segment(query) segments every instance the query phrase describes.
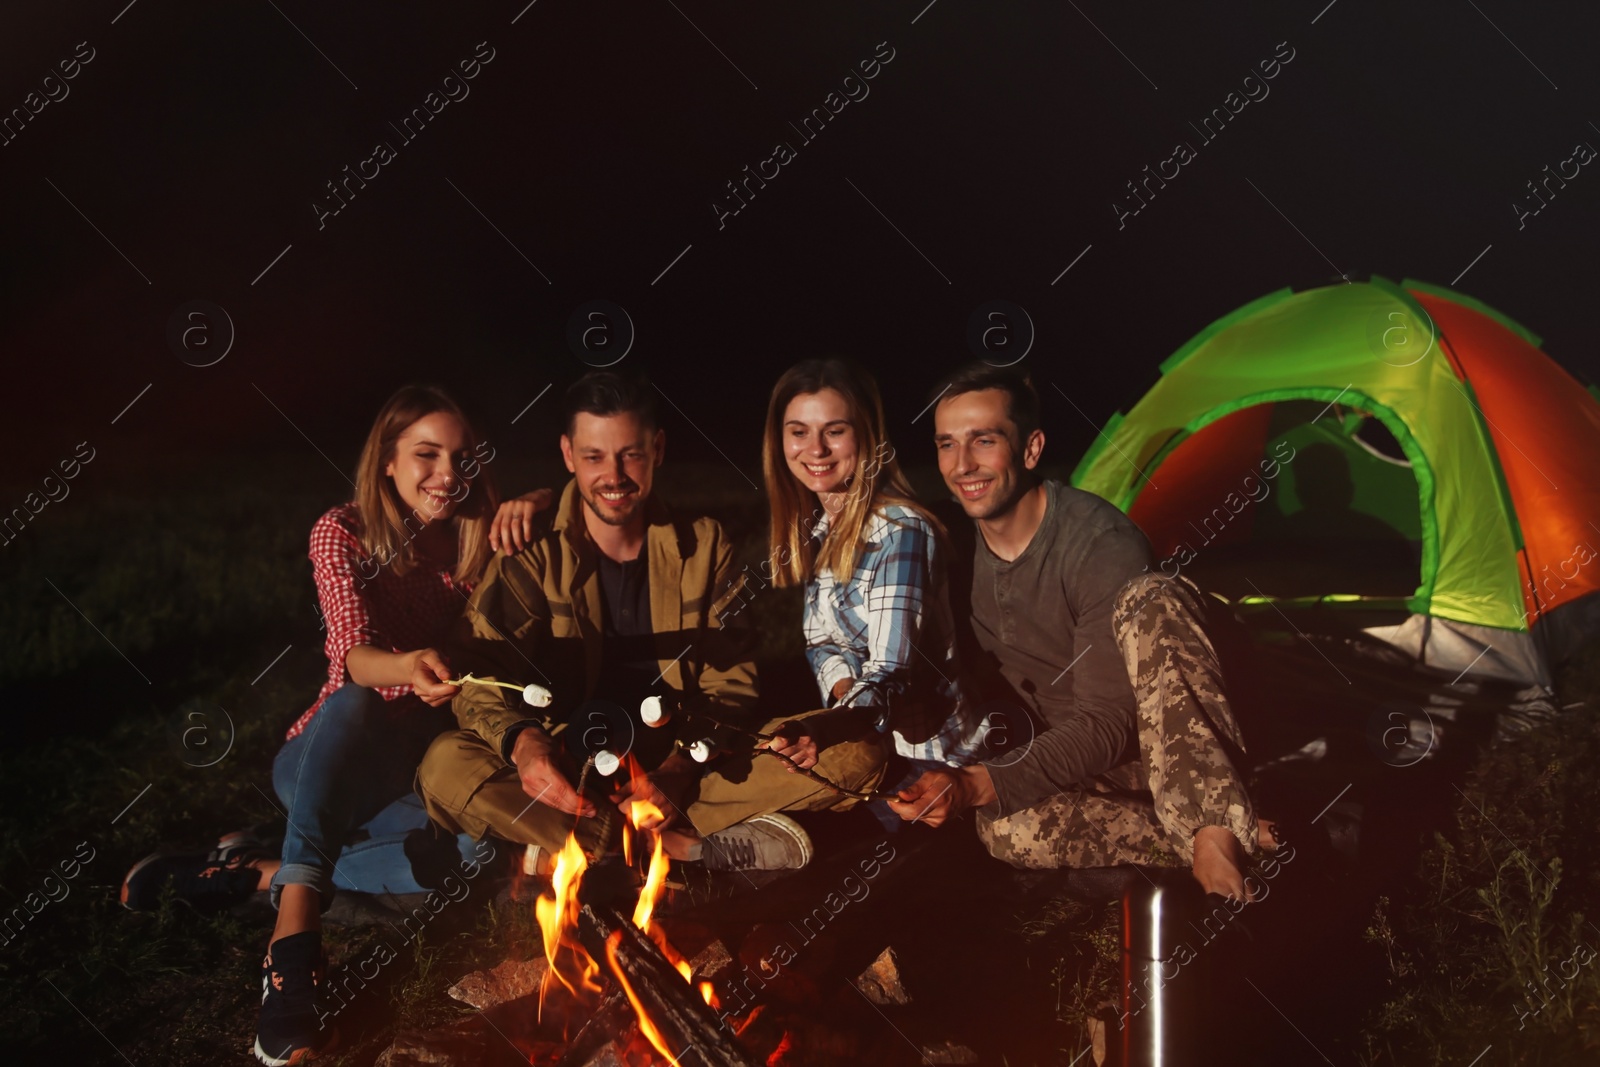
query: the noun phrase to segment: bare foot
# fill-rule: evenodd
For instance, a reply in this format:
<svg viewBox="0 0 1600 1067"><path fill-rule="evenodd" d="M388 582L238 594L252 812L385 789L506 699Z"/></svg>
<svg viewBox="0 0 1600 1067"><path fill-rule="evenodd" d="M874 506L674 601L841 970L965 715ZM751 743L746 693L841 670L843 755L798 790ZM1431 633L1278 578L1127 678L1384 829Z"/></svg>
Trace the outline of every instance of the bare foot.
<svg viewBox="0 0 1600 1067"><path fill-rule="evenodd" d="M1251 899L1245 884L1244 868L1247 861L1243 848L1230 830L1220 826L1205 826L1194 834L1194 853L1193 874L1205 892L1214 893L1229 899L1243 901Z"/></svg>

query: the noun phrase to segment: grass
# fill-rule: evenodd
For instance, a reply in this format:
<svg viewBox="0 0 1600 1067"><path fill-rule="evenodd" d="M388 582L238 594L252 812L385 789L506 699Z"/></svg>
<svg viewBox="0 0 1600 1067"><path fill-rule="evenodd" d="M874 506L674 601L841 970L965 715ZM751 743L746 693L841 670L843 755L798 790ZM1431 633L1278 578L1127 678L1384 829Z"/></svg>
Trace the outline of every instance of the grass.
<svg viewBox="0 0 1600 1067"><path fill-rule="evenodd" d="M304 541L314 518L341 494L342 482L316 459L253 463L258 476L241 483L234 463L196 461L144 496L83 493L49 510L0 556L0 681L7 696L7 743L0 757L0 907L28 915L0 943L0 1053L6 1062L211 1064L245 1053L253 1036L260 960L271 918L261 914L201 917L178 905L132 916L116 902L117 884L129 864L162 843L197 845L224 831L278 819L268 773L284 729L309 703L326 670ZM1600 958L1579 964L1583 948L1600 948L1600 836L1593 831L1600 806L1600 656L1593 651L1561 680L1562 697L1589 707L1483 756L1460 784L1453 817L1372 910L1365 947L1380 977L1364 1027L1348 1041L1364 1064L1467 1064L1488 1046L1479 1067L1590 1062L1600 1055ZM336 1063L369 1064L398 1028L432 1026L467 1012L442 994L460 974L537 945L527 908L500 908L480 894L400 948L349 1010L352 1044ZM1018 917L1031 977L1054 1006L1046 1024L1071 1037L1116 994L1115 914L1051 898ZM662 486L680 505L714 510L754 561L765 518L760 501L730 472L668 468ZM188 712L207 706L223 708L234 729L226 757L204 768L179 742ZM751 608L766 656L796 652L796 595L768 589ZM328 934L335 960L361 960L386 935L382 929L351 928ZM552 471L501 474L519 488L553 481Z"/></svg>
<svg viewBox="0 0 1600 1067"><path fill-rule="evenodd" d="M1366 1028L1363 1062L1370 1064L1439 1064L1469 1062L1484 1051L1483 1065L1553 1065L1600 1061L1600 876L1600 842L1595 833L1600 792L1600 657L1594 649L1561 678L1561 693L1568 701L1586 701L1546 728L1485 753L1462 786L1452 825L1438 833L1419 861L1409 899L1381 898L1365 937L1381 952L1389 992Z"/></svg>
<svg viewBox="0 0 1600 1067"><path fill-rule="evenodd" d="M343 495L337 475L314 459L249 463L256 477L241 481L237 459L177 464L147 496L81 494L46 512L0 558L0 682L7 694L8 741L0 758L0 798L13 816L0 825L0 909L24 909L0 943L0 1045L5 1061L214 1063L226 1053L245 1053L253 1038L261 956L270 930L270 915L202 917L179 905L133 916L116 901L120 879L130 863L162 844L197 847L232 829L258 824L282 828L269 772L284 729L311 702L327 670L305 542L314 518ZM341 1060L369 1063L397 1028L432 1026L464 1011L442 991L464 972L538 943L528 911L490 906L461 912L463 921L431 924L384 967L351 1014L358 1039ZM754 561L763 514L760 500L728 494L729 471L713 477L687 467L663 471L662 489L686 509L711 504ZM750 608L766 653L797 650L794 593L768 590ZM335 962L367 957L378 936L362 928L330 931L326 942ZM220 761L182 745L183 730L204 721L213 745L232 744ZM518 488L559 483L547 467L500 474ZM82 842L93 852L69 880L60 876ZM28 903L67 893L33 914ZM218 708L201 721L188 713Z"/></svg>

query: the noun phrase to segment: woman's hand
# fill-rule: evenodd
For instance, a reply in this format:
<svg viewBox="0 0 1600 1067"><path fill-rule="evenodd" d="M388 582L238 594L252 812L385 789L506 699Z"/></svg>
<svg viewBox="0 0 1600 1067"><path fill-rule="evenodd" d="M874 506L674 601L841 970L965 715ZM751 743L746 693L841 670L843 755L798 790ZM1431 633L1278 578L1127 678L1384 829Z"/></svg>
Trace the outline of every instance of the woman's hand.
<svg viewBox="0 0 1600 1067"><path fill-rule="evenodd" d="M855 678L846 677L836 681L831 691L831 695L834 702L836 702L844 697L855 684Z"/></svg>
<svg viewBox="0 0 1600 1067"><path fill-rule="evenodd" d="M770 741L766 743L765 748L787 757L799 768L811 768L817 764L820 750L814 738L804 732L804 723L790 722L783 725ZM791 766L786 769L791 773L795 772L796 766Z"/></svg>
<svg viewBox="0 0 1600 1067"><path fill-rule="evenodd" d="M448 703L459 690L459 686L448 684L453 675L443 655L433 648L426 648L406 654L410 660L409 682L417 696L430 706L436 707Z"/></svg>
<svg viewBox="0 0 1600 1067"><path fill-rule="evenodd" d="M410 685L418 696L431 706L438 706L451 700L459 688L445 683L453 677L446 658L437 649L427 648L404 652L391 651L360 643L350 648L344 665L351 681L358 685L372 689Z"/></svg>
<svg viewBox="0 0 1600 1067"><path fill-rule="evenodd" d="M533 519L536 514L550 507L554 500L553 490L542 488L519 497L503 502L500 506L490 526L489 541L492 551L503 551L508 555L514 555L533 541Z"/></svg>

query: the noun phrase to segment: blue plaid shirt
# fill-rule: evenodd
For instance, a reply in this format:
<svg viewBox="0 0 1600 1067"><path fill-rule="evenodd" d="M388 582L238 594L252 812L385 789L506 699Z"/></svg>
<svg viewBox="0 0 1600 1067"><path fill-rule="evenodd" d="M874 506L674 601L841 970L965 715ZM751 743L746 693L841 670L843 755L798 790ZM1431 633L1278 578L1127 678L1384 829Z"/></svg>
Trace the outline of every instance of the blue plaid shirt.
<svg viewBox="0 0 1600 1067"><path fill-rule="evenodd" d="M957 679L952 620L938 540L931 524L917 512L899 505L885 505L869 517L853 575L842 583L825 567L806 585L803 618L806 653L826 705L882 708L876 725L881 733L892 730L896 752L909 758L961 767L981 760L986 726L963 701ZM840 679L852 679L854 683L837 703L830 696ZM825 512L814 534L820 543L830 518Z"/></svg>

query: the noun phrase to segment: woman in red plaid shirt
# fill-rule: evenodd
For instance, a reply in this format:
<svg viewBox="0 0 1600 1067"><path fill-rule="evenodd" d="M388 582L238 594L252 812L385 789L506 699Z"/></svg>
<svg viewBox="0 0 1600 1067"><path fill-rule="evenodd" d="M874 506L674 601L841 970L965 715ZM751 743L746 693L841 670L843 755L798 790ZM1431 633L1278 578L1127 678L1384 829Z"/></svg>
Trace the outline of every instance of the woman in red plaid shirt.
<svg viewBox="0 0 1600 1067"><path fill-rule="evenodd" d="M154 906L165 884L194 904L228 904L261 889L269 890L279 914L263 968L263 999L255 1053L266 1064L300 1063L333 1045L333 1027L323 1025L313 997L321 964L320 917L337 888L373 893L417 893L437 888L451 870L486 859L469 837L440 845L413 787L414 773L431 739L456 725L447 704L458 689L437 647L502 538L519 544L529 536L531 515L550 501L547 489L501 507L486 466L494 457L455 402L437 388L410 386L395 393L379 412L359 459L355 501L332 508L311 529L310 556L327 633L328 677L315 701L291 727L274 763L273 781L288 821L280 860L270 859L247 834L229 835L209 854L151 856L134 868L123 883L123 902L135 911Z"/></svg>

